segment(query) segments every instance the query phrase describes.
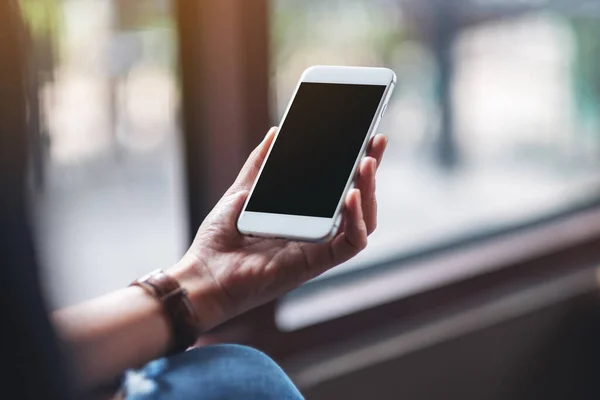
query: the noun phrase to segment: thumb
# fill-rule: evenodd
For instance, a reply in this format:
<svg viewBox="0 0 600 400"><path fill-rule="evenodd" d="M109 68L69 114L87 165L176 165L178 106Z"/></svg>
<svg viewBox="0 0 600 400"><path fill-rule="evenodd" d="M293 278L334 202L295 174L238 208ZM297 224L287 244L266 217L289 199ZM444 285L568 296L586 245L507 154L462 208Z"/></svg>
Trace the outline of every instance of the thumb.
<svg viewBox="0 0 600 400"><path fill-rule="evenodd" d="M252 152L242 168L230 190L236 191L245 190L250 190L251 187L258 174L277 132L277 127L272 127L268 132L263 140Z"/></svg>

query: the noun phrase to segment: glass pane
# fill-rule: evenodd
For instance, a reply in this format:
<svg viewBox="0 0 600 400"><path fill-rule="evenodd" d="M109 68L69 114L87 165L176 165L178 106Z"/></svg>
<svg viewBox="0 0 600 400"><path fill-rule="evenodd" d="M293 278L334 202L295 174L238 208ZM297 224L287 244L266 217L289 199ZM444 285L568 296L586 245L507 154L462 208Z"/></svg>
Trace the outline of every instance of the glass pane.
<svg viewBox="0 0 600 400"><path fill-rule="evenodd" d="M36 230L49 293L57 306L68 304L124 286L150 269L169 265L179 258L187 241L182 194L182 170L180 163L179 135L175 118L179 97L174 65L176 60L173 23L167 0L54 0L22 0L23 9L32 31L32 51L36 55L33 72L38 82L35 97L39 98L41 134L35 138L39 151L34 155L36 190L35 198Z"/></svg>
<svg viewBox="0 0 600 400"><path fill-rule="evenodd" d="M328 274L338 274L356 268L371 267L382 261L525 224L550 215L579 207L600 198L600 46L598 42L600 10L596 2L552 2L554 8L509 1L444 2L440 1L334 0L304 1L274 0L272 9L273 37L273 66L272 83L275 113L280 116L303 69L314 64L385 66L397 72L399 83L380 129L390 136L389 149L378 174L379 226L366 251L354 260Z"/></svg>

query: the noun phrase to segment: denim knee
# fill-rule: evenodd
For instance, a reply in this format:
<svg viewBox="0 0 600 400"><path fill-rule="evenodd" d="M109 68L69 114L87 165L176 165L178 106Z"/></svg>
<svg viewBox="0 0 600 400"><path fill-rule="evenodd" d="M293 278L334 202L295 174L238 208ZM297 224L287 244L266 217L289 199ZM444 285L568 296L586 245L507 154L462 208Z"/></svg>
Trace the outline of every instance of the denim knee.
<svg viewBox="0 0 600 400"><path fill-rule="evenodd" d="M148 364L141 370L127 372L125 382L128 400L192 399L203 400L222 399L272 399L293 400L303 398L291 381L279 366L265 354L251 347L236 345L214 345L191 350L175 356L154 361Z"/></svg>

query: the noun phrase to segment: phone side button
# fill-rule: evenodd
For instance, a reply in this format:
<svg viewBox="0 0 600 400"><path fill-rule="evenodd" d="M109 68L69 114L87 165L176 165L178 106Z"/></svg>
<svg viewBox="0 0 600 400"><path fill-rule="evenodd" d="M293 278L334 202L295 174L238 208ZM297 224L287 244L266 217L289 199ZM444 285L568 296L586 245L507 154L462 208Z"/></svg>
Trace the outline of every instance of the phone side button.
<svg viewBox="0 0 600 400"><path fill-rule="evenodd" d="M340 214L336 219L336 220L333 227L333 232L337 234L338 231L341 223L342 218Z"/></svg>
<svg viewBox="0 0 600 400"><path fill-rule="evenodd" d="M386 111L387 107L387 103L385 104L384 105L381 113L381 117L383 117Z"/></svg>

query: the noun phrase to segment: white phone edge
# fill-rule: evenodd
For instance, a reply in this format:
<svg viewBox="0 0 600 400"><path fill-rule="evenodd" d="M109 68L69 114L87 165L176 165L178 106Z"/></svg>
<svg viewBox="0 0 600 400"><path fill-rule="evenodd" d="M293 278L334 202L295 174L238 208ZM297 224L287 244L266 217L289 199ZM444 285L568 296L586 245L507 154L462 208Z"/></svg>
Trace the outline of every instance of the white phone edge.
<svg viewBox="0 0 600 400"><path fill-rule="evenodd" d="M396 83L396 75L392 70L385 68L360 67L313 66L304 71L287 106L280 123L279 127L283 126L289 110L295 99L298 89L302 83L308 82L360 84L379 84L386 85L386 89L374 117L366 137L335 211L331 218L277 214L246 211L247 206L277 138L278 132L273 140L250 191L237 221L237 229L244 235L268 238L278 238L310 242L323 242L331 240L337 234L342 217L343 206L345 198L355 182L357 168L365 155L369 141L375 134L389 102Z"/></svg>

